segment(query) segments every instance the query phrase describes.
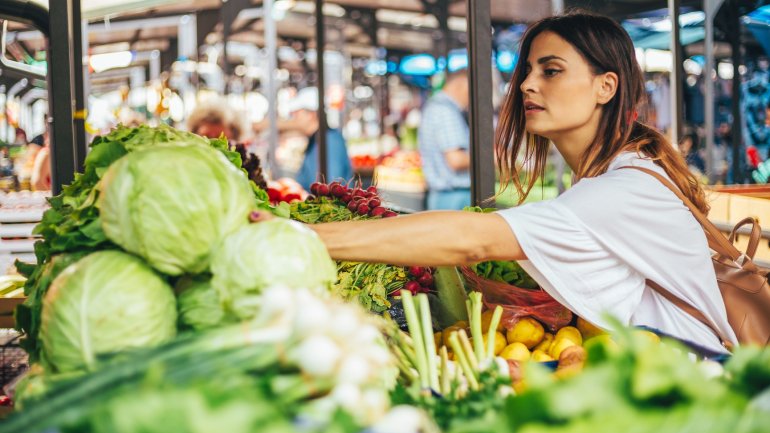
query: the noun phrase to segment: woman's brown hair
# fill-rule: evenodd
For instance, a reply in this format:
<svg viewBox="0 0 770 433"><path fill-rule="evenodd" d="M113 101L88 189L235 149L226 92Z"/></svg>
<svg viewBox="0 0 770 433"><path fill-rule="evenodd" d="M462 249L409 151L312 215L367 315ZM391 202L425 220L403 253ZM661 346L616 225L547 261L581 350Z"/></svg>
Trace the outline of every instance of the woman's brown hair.
<svg viewBox="0 0 770 433"><path fill-rule="evenodd" d="M595 74L614 72L620 77L615 97L603 106L602 115L596 136L583 155L575 173L578 178L595 177L606 172L611 161L622 152L635 151L650 158L663 169L686 196L705 214L709 209L703 189L675 147L659 132L637 120L637 111L645 96L643 75L636 60L633 44L627 32L611 18L579 11L575 11L564 15L546 18L532 25L522 38L519 59L512 78L509 89L501 108L499 123L496 131L495 152L504 191L512 182L519 196L519 203L523 202L536 182L544 173L549 146L548 138L526 132L523 96L520 88L527 75L526 61L534 38L544 32L553 32L571 44L589 64ZM523 183L516 162L523 147L523 164L531 167Z"/></svg>

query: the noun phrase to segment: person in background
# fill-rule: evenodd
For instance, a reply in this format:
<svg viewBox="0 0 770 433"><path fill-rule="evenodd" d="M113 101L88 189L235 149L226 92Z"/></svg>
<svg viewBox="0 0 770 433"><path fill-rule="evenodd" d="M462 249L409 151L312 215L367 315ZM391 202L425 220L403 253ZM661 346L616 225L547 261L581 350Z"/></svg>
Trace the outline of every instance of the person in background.
<svg viewBox="0 0 770 433"><path fill-rule="evenodd" d="M705 174L706 168L704 158L702 157L699 142L700 142L698 134L694 129L691 129L686 132L679 146L680 151L688 166L693 173L699 176Z"/></svg>
<svg viewBox="0 0 770 433"><path fill-rule="evenodd" d="M418 145L421 156L423 171L427 185L427 206L428 210L447 209L459 210L471 203L469 166L470 167L469 147L470 143L470 132L464 113L469 104L469 91L467 67L448 74L444 87L427 101L423 108L418 134Z"/></svg>
<svg viewBox="0 0 770 433"><path fill-rule="evenodd" d="M23 128L17 128L15 132L15 139L13 144L22 146L28 144L27 135Z"/></svg>
<svg viewBox="0 0 770 433"><path fill-rule="evenodd" d="M50 139L48 130L46 130L43 135L43 146L35 155L30 178L30 185L33 191L50 191L52 186L51 175L50 146Z"/></svg>
<svg viewBox="0 0 770 433"><path fill-rule="evenodd" d="M320 126L318 112L318 92L315 87L301 89L294 99L290 100L289 109L292 119L287 123L308 137L308 143L304 153L304 159L296 177L297 182L306 190L310 191L310 185L319 180L317 139ZM327 159L326 181L341 180L348 181L352 179L353 173L352 165L348 156L345 140L341 133L335 129L329 128L326 135ZM279 125L279 130L287 127Z"/></svg>
<svg viewBox="0 0 770 433"><path fill-rule="evenodd" d="M225 101L212 101L199 104L190 115L187 122L188 130L193 133L210 138L219 138L222 134L226 137L228 141L234 144L241 138L241 127L237 117L233 110L228 108Z"/></svg>

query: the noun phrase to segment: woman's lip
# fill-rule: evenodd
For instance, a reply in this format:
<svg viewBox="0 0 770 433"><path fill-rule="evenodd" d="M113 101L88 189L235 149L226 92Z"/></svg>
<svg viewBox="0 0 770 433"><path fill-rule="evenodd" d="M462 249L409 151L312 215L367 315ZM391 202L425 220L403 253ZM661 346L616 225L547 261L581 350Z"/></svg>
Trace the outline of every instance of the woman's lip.
<svg viewBox="0 0 770 433"><path fill-rule="evenodd" d="M532 114L544 111L544 108L540 107L528 107L526 108L525 109L525 114Z"/></svg>

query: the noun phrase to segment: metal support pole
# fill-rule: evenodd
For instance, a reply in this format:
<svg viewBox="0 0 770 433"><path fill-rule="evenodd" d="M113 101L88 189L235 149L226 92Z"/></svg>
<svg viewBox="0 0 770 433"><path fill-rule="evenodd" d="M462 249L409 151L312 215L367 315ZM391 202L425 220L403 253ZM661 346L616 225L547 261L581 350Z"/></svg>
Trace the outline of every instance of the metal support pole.
<svg viewBox="0 0 770 433"><path fill-rule="evenodd" d="M325 102L324 52L325 40L325 31L323 9L323 0L315 0L315 13L316 53L317 79L318 101L318 111L319 129L316 144L318 147L318 172L321 178L327 181L328 169L327 141L326 139L328 129Z"/></svg>
<svg viewBox="0 0 770 433"><path fill-rule="evenodd" d="M277 68L277 33L276 24L272 13L274 5L274 0L264 0L264 21L265 27L264 32L267 61L266 88L267 86L268 114L269 127L268 134L268 147L267 164L272 176L277 177L275 174L278 170L278 166L275 155L278 144L277 87L275 72Z"/></svg>
<svg viewBox="0 0 770 433"><path fill-rule="evenodd" d="M50 114L49 119L51 125L50 138L51 136L50 153L52 186L53 194L58 194L64 185L72 182L76 168L75 131L73 120L73 115L75 104L73 70L73 0L50 1L49 10L51 19L50 24L48 55L48 81Z"/></svg>
<svg viewBox="0 0 770 433"><path fill-rule="evenodd" d="M682 64L682 47L680 41L680 29L679 18L680 0L668 0L669 18L670 16L672 26L671 35L672 69L670 75L671 98L670 102L671 106L671 136L672 144L676 146L678 145L681 133L681 123L683 119L682 100L683 93L681 76Z"/></svg>
<svg viewBox="0 0 770 433"><path fill-rule="evenodd" d="M715 120L715 99L713 70L715 70L714 51L714 18L724 0L704 0L703 8L705 13L705 38L704 42L706 63L703 74L705 82L704 91L705 113L706 165L706 172L709 179L709 183L713 184L716 179L715 172L714 153L715 141L714 143Z"/></svg>
<svg viewBox="0 0 770 433"><path fill-rule="evenodd" d="M77 172L83 172L87 149L85 129L85 124L87 116L87 105L85 89L85 80L88 76L88 71L84 71L83 60L83 54L87 52L87 22L82 21L81 6L81 0L72 0L72 33L73 37L72 42L72 55L75 110L73 114L74 130L74 149L75 165Z"/></svg>
<svg viewBox="0 0 770 433"><path fill-rule="evenodd" d="M475 205L492 207L495 203L491 202L482 203L484 200L493 197L495 192L495 174L493 150L493 125L491 53L492 43L491 16L490 0L468 0L467 4L468 24L468 34L470 109L469 121L470 125L471 189L472 201Z"/></svg>
<svg viewBox="0 0 770 433"><path fill-rule="evenodd" d="M742 128L743 122L741 118L741 79L739 68L742 60L741 49L741 38L740 34L741 24L737 6L734 0L731 0L728 9L728 27L732 30L728 33L731 45L733 69L734 73L732 83L732 146L733 180L736 184L740 184L744 182L743 164L741 162L745 157L742 151L743 147L743 133Z"/></svg>

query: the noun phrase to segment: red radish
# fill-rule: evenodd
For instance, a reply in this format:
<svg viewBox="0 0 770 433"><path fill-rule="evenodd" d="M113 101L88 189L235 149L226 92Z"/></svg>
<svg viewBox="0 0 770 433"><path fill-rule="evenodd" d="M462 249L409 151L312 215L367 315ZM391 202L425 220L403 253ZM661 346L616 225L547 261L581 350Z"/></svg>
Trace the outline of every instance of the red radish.
<svg viewBox="0 0 770 433"><path fill-rule="evenodd" d="M405 284L404 289L409 291L414 295L418 294L421 290L422 288L418 282L414 281L409 281Z"/></svg>
<svg viewBox="0 0 770 433"><path fill-rule="evenodd" d="M370 186L367 188L367 192L371 192L372 193L377 194L378 191L377 190L376 186Z"/></svg>
<svg viewBox="0 0 770 433"><path fill-rule="evenodd" d="M318 195L318 187L322 184L319 182L315 182L311 184L310 188L310 192L315 195Z"/></svg>
<svg viewBox="0 0 770 433"><path fill-rule="evenodd" d="M426 294L431 292L432 288L430 287L420 286L420 292L422 293L426 293Z"/></svg>
<svg viewBox="0 0 770 433"><path fill-rule="evenodd" d="M366 192L364 196L368 199L375 198L376 196L376 194L370 192Z"/></svg>
<svg viewBox="0 0 770 433"><path fill-rule="evenodd" d="M382 214L383 218L396 217L398 214L396 212L388 210Z"/></svg>
<svg viewBox="0 0 770 433"><path fill-rule="evenodd" d="M427 287L432 287L434 282L434 278L431 274L426 272L421 276L418 279L418 281L422 286Z"/></svg>
<svg viewBox="0 0 770 433"><path fill-rule="evenodd" d="M355 197L364 197L366 193L366 192L358 188L354 190L353 191L352 195Z"/></svg>
<svg viewBox="0 0 770 433"><path fill-rule="evenodd" d="M360 203L357 208L357 212L361 215L368 215L370 208L364 203Z"/></svg>
<svg viewBox="0 0 770 433"><path fill-rule="evenodd" d="M283 197L283 201L290 203L296 200L301 200L301 199L300 195L292 193L288 194L287 194Z"/></svg>
<svg viewBox="0 0 770 433"><path fill-rule="evenodd" d="M369 215L373 217L382 216L387 210L386 208L379 206L377 206L372 208L369 214ZM371 206L371 201L369 205Z"/></svg>
<svg viewBox="0 0 770 433"><path fill-rule="evenodd" d="M409 268L409 274L416 278L420 278L424 273L425 275L425 268L417 266L412 266L410 267Z"/></svg>
<svg viewBox="0 0 770 433"><path fill-rule="evenodd" d="M350 202L352 199L353 198L351 194L349 193L347 193L341 197L341 201L346 204Z"/></svg>
<svg viewBox="0 0 770 433"><path fill-rule="evenodd" d="M337 184L331 186L330 189L331 195L338 198L343 196L347 193L347 189L343 186L337 183Z"/></svg>
<svg viewBox="0 0 770 433"><path fill-rule="evenodd" d="M369 198L368 204L371 208L375 208L381 205L381 201L379 198L375 197L370 199Z"/></svg>
<svg viewBox="0 0 770 433"><path fill-rule="evenodd" d="M311 194L306 197L305 201L310 202L316 201L317 197Z"/></svg>
<svg viewBox="0 0 770 433"><path fill-rule="evenodd" d="M317 191L317 195L322 196L328 196L330 192L329 186L328 186L324 184L320 184Z"/></svg>
<svg viewBox="0 0 770 433"><path fill-rule="evenodd" d="M351 201L347 204L347 208L352 212L357 212L358 207L358 203L355 201Z"/></svg>
<svg viewBox="0 0 770 433"><path fill-rule="evenodd" d="M281 194L279 190L272 188L268 188L267 191L268 196L270 201L273 202L278 202L281 198Z"/></svg>

